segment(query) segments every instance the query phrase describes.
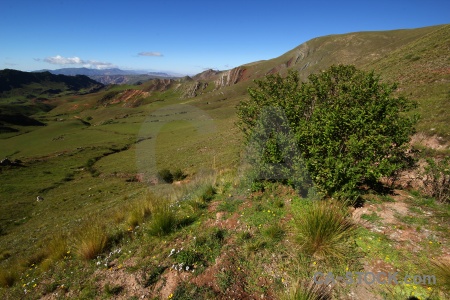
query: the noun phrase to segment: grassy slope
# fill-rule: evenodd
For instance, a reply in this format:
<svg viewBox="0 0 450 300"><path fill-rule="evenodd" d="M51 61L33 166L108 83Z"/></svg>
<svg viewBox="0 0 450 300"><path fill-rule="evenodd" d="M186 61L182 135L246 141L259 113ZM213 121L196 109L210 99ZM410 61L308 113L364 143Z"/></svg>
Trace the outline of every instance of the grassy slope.
<svg viewBox="0 0 450 300"><path fill-rule="evenodd" d="M248 79L233 86L211 91L190 99L180 99L182 88L153 93L144 99L143 105L135 108L125 107L123 103L103 107L97 102L110 91L80 96L67 96L58 100L58 107L47 113L39 113L34 117L49 124L42 128L32 128L31 132L19 135L1 135L0 157L8 156L24 161L24 168L3 168L0 173L0 223L3 233L0 237L0 265L5 266L15 258L29 256L39 248L45 248L45 243L53 233L70 231L83 221L99 214L106 214L140 199L146 190L146 184L127 181L138 173L149 172L148 166L154 163L160 168L181 169L190 175L212 167L223 169L240 166L239 154L242 137L234 125L235 120L234 107L244 97L252 79L259 78L271 71L286 72L287 67L299 69L303 78L334 63L352 63L365 69L374 69L388 80L400 81L401 91L420 101L419 111L434 113L423 117L418 129L430 133L436 133L448 139L448 113L445 109L448 102L448 57L449 25L419 29L384 32L367 32L316 38L275 59L246 65ZM218 199L219 209L212 207L209 216L213 219L216 212L235 210L234 204L223 197ZM196 232L208 218L202 217L194 225L168 239L175 243L189 231ZM145 90L151 83L138 86L116 86L113 90L137 89ZM94 178L86 166L89 159L98 159L92 167L100 175ZM256 220L241 220L250 226L255 226L261 212L249 212ZM154 156L146 156L147 150L156 145ZM88 127L77 119L89 120L92 125ZM38 204L35 199L38 194L46 199ZM13 256L5 260L1 255L7 251ZM258 246L258 238L249 246L250 250ZM81 273L86 277L93 268L89 267ZM252 283L255 293L258 283L256 277ZM138 138L153 138L136 144ZM141 253L139 242L132 245ZM274 247L264 251L269 256ZM161 247L160 251L167 252L168 247ZM193 121L200 114L201 122ZM226 186L235 181L227 179ZM290 214L280 209L279 214ZM266 207L272 210L275 204ZM247 263L256 264L256 259ZM158 241L151 240L149 246Z"/></svg>

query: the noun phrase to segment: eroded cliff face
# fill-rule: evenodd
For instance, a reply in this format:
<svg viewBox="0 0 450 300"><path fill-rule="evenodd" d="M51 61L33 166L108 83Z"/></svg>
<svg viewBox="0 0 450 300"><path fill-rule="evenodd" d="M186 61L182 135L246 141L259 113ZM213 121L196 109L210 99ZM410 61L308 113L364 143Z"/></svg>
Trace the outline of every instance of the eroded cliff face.
<svg viewBox="0 0 450 300"><path fill-rule="evenodd" d="M238 67L228 70L229 71L224 71L219 74L219 78L214 81L214 83L216 87L216 89L218 89L222 87L229 86L233 85L241 81L248 79L246 76L247 71L246 68L242 67Z"/></svg>
<svg viewBox="0 0 450 300"><path fill-rule="evenodd" d="M195 82L187 86L183 95L184 98L190 98L195 97L202 93L202 91L206 89L208 87L209 83L205 82L195 81Z"/></svg>

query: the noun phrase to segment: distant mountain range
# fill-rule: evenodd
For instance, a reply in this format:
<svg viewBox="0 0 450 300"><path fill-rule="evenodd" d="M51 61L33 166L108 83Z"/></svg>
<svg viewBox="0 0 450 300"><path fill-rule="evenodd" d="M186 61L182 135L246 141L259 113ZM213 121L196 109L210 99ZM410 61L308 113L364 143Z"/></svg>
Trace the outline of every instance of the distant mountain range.
<svg viewBox="0 0 450 300"><path fill-rule="evenodd" d="M44 95L46 96L58 94L62 92L77 93L83 90L89 92L96 90L104 86L103 85L88 77L83 75L70 76L62 75L56 75L49 72L26 72L9 69L0 70L0 97L21 96L19 97L28 96L28 99ZM34 95L31 96L27 93L31 91Z"/></svg>
<svg viewBox="0 0 450 300"><path fill-rule="evenodd" d="M39 70L33 72L49 72L56 75L65 75L69 76L84 75L103 84L134 84L156 78L171 78L180 77L181 75L173 73L159 72L150 72L131 70L122 70L117 68L103 69L75 68L61 68L63 69L49 70Z"/></svg>
<svg viewBox="0 0 450 300"><path fill-rule="evenodd" d="M62 69L50 70L46 70L48 69L35 71L33 72L43 72L47 71L53 74L58 75L63 75L72 76L79 75L92 76L115 75L149 75L161 77L177 77L168 73L160 72L150 72L131 70L122 70L118 68L102 69L77 68L76 68L60 68Z"/></svg>
<svg viewBox="0 0 450 300"><path fill-rule="evenodd" d="M55 107L59 97L70 95L80 95L98 91L105 86L85 75L68 76L64 75L56 75L49 72L26 72L9 69L0 70L0 133L17 132L16 126L43 126L45 124L29 116L41 112L45 112L49 111Z"/></svg>

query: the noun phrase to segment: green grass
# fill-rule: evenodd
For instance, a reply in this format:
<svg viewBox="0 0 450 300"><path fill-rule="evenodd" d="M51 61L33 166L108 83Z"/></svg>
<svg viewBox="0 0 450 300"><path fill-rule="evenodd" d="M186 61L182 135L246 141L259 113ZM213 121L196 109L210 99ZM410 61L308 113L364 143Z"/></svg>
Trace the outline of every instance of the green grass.
<svg viewBox="0 0 450 300"><path fill-rule="evenodd" d="M174 210L169 203L163 203L165 202L159 204L152 208L152 216L149 227L148 226L148 231L151 235L162 236L169 234L173 230L174 230L177 225L177 218L176 214Z"/></svg>
<svg viewBox="0 0 450 300"><path fill-rule="evenodd" d="M373 223L375 223L380 220L381 220L381 216L380 218L376 212L372 212L371 214L363 214L361 215L361 219L363 219Z"/></svg>
<svg viewBox="0 0 450 300"><path fill-rule="evenodd" d="M423 249L413 255L404 249L393 249L387 237L364 229L356 234L357 251L347 244L355 233L347 234L346 214L331 207L321 210L278 184L267 184L264 193L248 193L237 170L243 163L240 157L243 136L236 126L235 106L247 96L247 89L255 79L276 67L285 74L287 61L302 57L290 66L301 70L302 78L333 63L353 63L367 70L375 69L384 79L399 81L400 92L418 101L422 117L417 129L428 135L437 134L448 142L448 74L440 72L447 64L448 25L407 31L373 32L329 36L312 40L274 59L245 65L249 80L216 90L212 83L196 98L181 98L185 87L150 94L139 107L131 108L120 103L103 107L97 102L110 91L121 92L127 89L147 90L152 84L116 86L107 91L85 95L65 95L51 101L56 107L50 111L27 105L12 104L24 95L1 100L3 104L47 124L43 127L20 127L18 133L0 134L0 156L23 160L24 167L1 168L0 176L0 286L14 286L7 289L0 288L0 294L12 299L23 298L23 283L33 299L52 293L86 299L128 295L127 287L113 285L98 287L94 273L106 270L114 258L117 262L110 272L114 274L120 264L137 260L127 271L142 277L142 285L152 286L164 279L172 264L185 261L193 264L196 277L218 262L230 264L212 277L220 289L181 282L172 294L175 299L205 299L224 298L239 287L248 298L291 293L288 299L304 299L311 287L302 283L311 279L311 272L321 269L343 270L347 265L359 271L361 251L369 262L381 260L407 272L419 272L427 260L426 254L437 255L448 232L449 208L419 194L413 196L412 203L425 211L412 210L413 215L399 218L409 227L432 230L436 236L419 244ZM163 167L173 171L180 169L187 176L181 185L153 185L152 178ZM239 223L235 229L212 229L218 211L225 211L224 220L237 215ZM392 197L386 196L370 200L371 204L394 201ZM167 257L172 248L183 250L179 256ZM217 173L204 170L228 170L216 180ZM379 221L374 214L362 217L374 222ZM158 207L153 199L168 199ZM337 263L323 263L325 255ZM110 257L108 253L118 249L123 251ZM46 199L40 203L35 200L38 195ZM147 200L148 189L155 197ZM96 266L96 256L103 264ZM406 287L405 292L413 291L413 287ZM90 126L74 117L90 122ZM132 181L138 176L143 182ZM292 216L299 222L291 222Z"/></svg>

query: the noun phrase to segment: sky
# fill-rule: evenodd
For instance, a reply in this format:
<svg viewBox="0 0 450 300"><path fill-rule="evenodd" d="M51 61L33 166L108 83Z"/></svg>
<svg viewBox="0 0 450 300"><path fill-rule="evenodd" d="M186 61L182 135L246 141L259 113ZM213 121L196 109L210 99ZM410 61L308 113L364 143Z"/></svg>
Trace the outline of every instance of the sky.
<svg viewBox="0 0 450 300"><path fill-rule="evenodd" d="M363 1L300 1L230 0L226 1L130 0L126 1L84 0L0 0L0 69L6 68L27 71L73 67L134 69L133 70L170 72L185 75L193 75L208 69L226 70L246 63L274 58L315 37L361 31L371 31L415 28L450 23L450 1L418 0L401 1L391 0Z"/></svg>

